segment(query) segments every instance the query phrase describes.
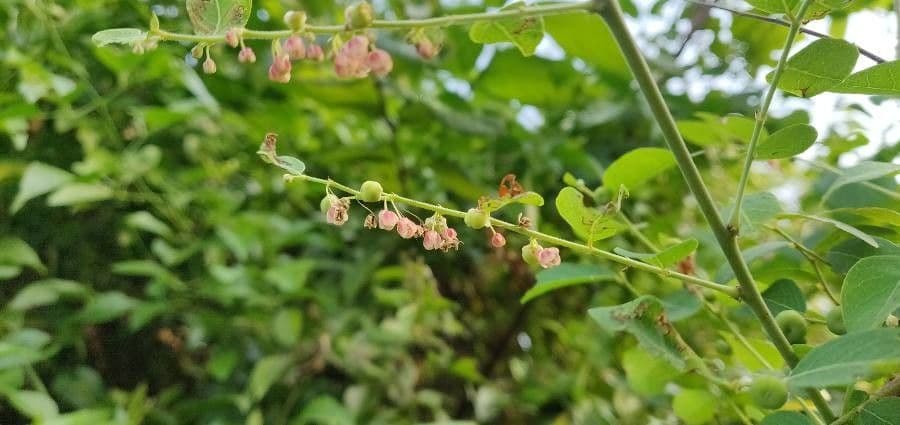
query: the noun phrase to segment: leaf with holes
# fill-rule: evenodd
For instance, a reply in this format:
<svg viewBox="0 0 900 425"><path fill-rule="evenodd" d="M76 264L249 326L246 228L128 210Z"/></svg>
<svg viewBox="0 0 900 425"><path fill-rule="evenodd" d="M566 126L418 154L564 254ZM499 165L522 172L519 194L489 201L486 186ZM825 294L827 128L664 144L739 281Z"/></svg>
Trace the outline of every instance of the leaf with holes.
<svg viewBox="0 0 900 425"><path fill-rule="evenodd" d="M187 0L186 5L189 17L196 33L205 35L214 34L222 34L232 28L241 28L245 26L249 19L253 0Z"/></svg>
<svg viewBox="0 0 900 425"><path fill-rule="evenodd" d="M642 347L652 355L663 358L679 370L684 370L686 365L671 325L666 317L663 303L658 299L652 296L642 296L632 301L618 306L606 307L598 307L590 309L588 313L601 327L610 332L625 331L635 336Z"/></svg>
<svg viewBox="0 0 900 425"><path fill-rule="evenodd" d="M480 21L472 25L469 32L469 37L473 42L485 44L504 42L510 42L516 46L523 55L528 56L532 55L544 36L544 25L543 18L539 16L525 16L494 20ZM502 10L515 10L524 6L524 2L517 2L506 6Z"/></svg>
<svg viewBox="0 0 900 425"><path fill-rule="evenodd" d="M817 131L811 126L807 124L794 124L781 129L761 141L756 152L756 159L778 159L789 158L799 154L805 151L814 144L818 135Z"/></svg>
<svg viewBox="0 0 900 425"><path fill-rule="evenodd" d="M858 262L850 269L845 277L841 293L841 306L846 327L849 332L860 331L879 327L891 313L900 308L900 255L879 255L864 258Z"/></svg>
<svg viewBox="0 0 900 425"><path fill-rule="evenodd" d="M788 60L778 85L780 89L802 97L811 97L826 91L838 85L850 75L858 57L858 49L851 43L837 39L819 39L797 53ZM767 77L767 81L771 82L772 72Z"/></svg>
<svg viewBox="0 0 900 425"><path fill-rule="evenodd" d="M605 239L613 236L623 229L623 226L612 217L594 209L589 209L584 205L583 194L573 187L567 187L562 189L556 199L556 206L559 213L570 226L578 237L590 242Z"/></svg>

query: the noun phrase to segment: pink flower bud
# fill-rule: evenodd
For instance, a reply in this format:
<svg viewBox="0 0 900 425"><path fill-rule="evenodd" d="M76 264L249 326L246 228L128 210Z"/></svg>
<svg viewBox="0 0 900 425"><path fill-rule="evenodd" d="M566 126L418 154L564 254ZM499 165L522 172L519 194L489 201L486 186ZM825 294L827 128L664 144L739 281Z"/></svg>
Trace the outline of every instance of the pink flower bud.
<svg viewBox="0 0 900 425"><path fill-rule="evenodd" d="M505 238L501 233L497 232L492 235L490 242L493 247L498 248L505 246L506 242Z"/></svg>
<svg viewBox="0 0 900 425"><path fill-rule="evenodd" d="M405 217L401 217L396 225L396 229L398 233L401 237L405 239L409 239L414 237L418 234L419 230L419 226L411 220Z"/></svg>
<svg viewBox="0 0 900 425"><path fill-rule="evenodd" d="M312 44L307 47L306 58L313 61L320 62L324 59L325 55L323 49L317 44Z"/></svg>
<svg viewBox="0 0 900 425"><path fill-rule="evenodd" d="M239 34L237 29L232 28L225 33L225 41L229 46L234 48L238 47L240 40Z"/></svg>
<svg viewBox="0 0 900 425"><path fill-rule="evenodd" d="M561 260L558 248L551 247L549 248L544 248L537 252L537 256L539 264L544 268L549 268L557 266L561 263Z"/></svg>
<svg viewBox="0 0 900 425"><path fill-rule="evenodd" d="M300 60L306 57L306 49L302 39L297 36L290 36L284 43L283 48L285 53L289 56L291 60Z"/></svg>
<svg viewBox="0 0 900 425"><path fill-rule="evenodd" d="M344 204L340 202L335 202L329 208L326 214L326 219L327 223L334 225L340 226L344 224L348 221L349 217L348 210Z"/></svg>
<svg viewBox="0 0 900 425"><path fill-rule="evenodd" d="M291 76L291 62L289 56L284 54L282 54L274 57L269 69L269 79L276 82L285 83L289 83Z"/></svg>
<svg viewBox="0 0 900 425"><path fill-rule="evenodd" d="M354 36L342 46L334 57L334 68L337 75L342 78L359 78L364 77L368 74L369 70L367 63L369 39L362 36Z"/></svg>
<svg viewBox="0 0 900 425"><path fill-rule="evenodd" d="M238 58L239 62L244 63L256 63L256 56L253 50L249 47L243 47L239 52Z"/></svg>
<svg viewBox="0 0 900 425"><path fill-rule="evenodd" d="M208 74L212 74L216 73L217 69L217 66L215 62L211 57L207 57L202 66L203 70L204 73Z"/></svg>
<svg viewBox="0 0 900 425"><path fill-rule="evenodd" d="M353 37L345 43L341 50L345 50L348 56L356 60L364 60L368 52L369 44L369 39L364 36L358 35Z"/></svg>
<svg viewBox="0 0 900 425"><path fill-rule="evenodd" d="M443 244L441 237L436 231L432 230L428 230L424 232L423 241L423 245L426 250L433 250L440 249Z"/></svg>
<svg viewBox="0 0 900 425"><path fill-rule="evenodd" d="M391 56L385 51L381 49L375 49L369 53L366 60L366 64L376 76L385 77L393 68L393 62Z"/></svg>
<svg viewBox="0 0 900 425"><path fill-rule="evenodd" d="M448 227L441 232L441 234L444 239L451 240L457 239L458 235L456 230L452 228Z"/></svg>
<svg viewBox="0 0 900 425"><path fill-rule="evenodd" d="M421 58L428 60L433 58L437 55L439 51L439 47L435 46L429 39L423 38L416 43L416 49Z"/></svg>
<svg viewBox="0 0 900 425"><path fill-rule="evenodd" d="M378 223L380 228L387 231L393 230L398 223L399 219L398 215L394 212L386 209L384 209L379 212L378 217Z"/></svg>

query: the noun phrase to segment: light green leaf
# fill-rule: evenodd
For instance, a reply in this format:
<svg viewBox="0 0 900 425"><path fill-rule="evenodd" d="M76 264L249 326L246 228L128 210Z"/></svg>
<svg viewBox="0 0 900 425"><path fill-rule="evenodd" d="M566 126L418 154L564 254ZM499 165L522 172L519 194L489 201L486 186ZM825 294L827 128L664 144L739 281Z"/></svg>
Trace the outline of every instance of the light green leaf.
<svg viewBox="0 0 900 425"><path fill-rule="evenodd" d="M606 267L595 265L564 263L556 267L540 271L536 276L536 284L526 292L519 301L523 304L552 291L569 286L589 284L616 280L616 274Z"/></svg>
<svg viewBox="0 0 900 425"><path fill-rule="evenodd" d="M639 394L646 396L651 396L662 394L667 383L679 377L681 373L670 364L659 357L652 355L639 347L633 347L623 353L621 363L630 387Z"/></svg>
<svg viewBox="0 0 900 425"><path fill-rule="evenodd" d="M56 303L62 297L80 297L87 293L87 289L78 282L60 279L48 279L31 283L17 293L14 298L10 301L7 307L13 310L24 311L32 308L39 307Z"/></svg>
<svg viewBox="0 0 900 425"><path fill-rule="evenodd" d="M886 162L864 161L854 166L846 169L840 170L840 176L834 181L829 189L823 196L823 202L827 199L838 189L849 184L871 180L900 173L900 165Z"/></svg>
<svg viewBox="0 0 900 425"><path fill-rule="evenodd" d="M504 42L511 42L518 48L523 55L528 56L532 55L544 36L544 25L543 18L539 16L526 16L524 17L479 21L472 25L469 32L470 39L474 42L484 44ZM525 6L524 2L515 2L506 6L501 10L514 10Z"/></svg>
<svg viewBox="0 0 900 425"><path fill-rule="evenodd" d="M126 225L132 228L141 230L167 238L172 236L172 229L165 223L149 212L145 211L137 211L126 216L125 221Z"/></svg>
<svg viewBox="0 0 900 425"><path fill-rule="evenodd" d="M39 391L31 391L22 390L18 391L11 391L4 393L12 406L24 415L38 422L58 416L59 409L55 401L46 394Z"/></svg>
<svg viewBox="0 0 900 425"><path fill-rule="evenodd" d="M878 328L844 335L814 348L804 356L793 370L787 380L789 387L794 391L806 388L822 388L852 384L860 379L870 379L894 372L900 367L900 328Z"/></svg>
<svg viewBox="0 0 900 425"><path fill-rule="evenodd" d="M300 415L291 422L292 425L322 424L335 425L353 425L357 423L354 419L352 413L339 402L330 396L324 395L320 395L309 402L304 406Z"/></svg>
<svg viewBox="0 0 900 425"><path fill-rule="evenodd" d="M718 398L707 391L696 389L684 389L673 398L672 407L675 414L687 425L701 425L709 423L715 416L718 409Z"/></svg>
<svg viewBox="0 0 900 425"><path fill-rule="evenodd" d="M724 332L719 333L726 341L732 349L732 356L735 361L752 371L756 371L769 370L771 368L779 369L784 365L784 361L775 347L771 342L767 340L748 337L746 339L755 352L759 354L766 363L765 364L752 352L745 347L734 335Z"/></svg>
<svg viewBox="0 0 900 425"><path fill-rule="evenodd" d="M639 344L652 355L663 358L678 370L684 370L686 365L676 340L673 336L673 330L665 315L663 304L660 300L652 296L642 296L630 302L616 306L591 308L588 313L601 327L610 332L625 331L635 336Z"/></svg>
<svg viewBox="0 0 900 425"><path fill-rule="evenodd" d="M245 26L249 19L253 0L187 0L186 4L189 17L196 34L222 34L232 28L241 28Z"/></svg>
<svg viewBox="0 0 900 425"><path fill-rule="evenodd" d="M845 277L841 293L841 305L844 321L848 332L855 332L879 327L891 313L900 308L900 255L878 255L864 258L855 264L849 271Z"/></svg>
<svg viewBox="0 0 900 425"><path fill-rule="evenodd" d="M2 237L0 240L0 265L17 267L22 266L27 266L41 273L46 273L46 268L35 251L25 242L20 239L12 237Z"/></svg>
<svg viewBox="0 0 900 425"><path fill-rule="evenodd" d="M742 204L741 227L741 233L747 235L757 232L763 225L777 216L782 210L781 204L775 196L769 192L757 192L745 196ZM723 215L727 217L731 215L734 205L726 209Z"/></svg>
<svg viewBox="0 0 900 425"><path fill-rule="evenodd" d="M34 198L50 192L71 181L74 177L70 172L38 162L31 162L25 170L19 184L19 189L10 207L10 212L14 214L28 201Z"/></svg>
<svg viewBox="0 0 900 425"><path fill-rule="evenodd" d="M252 370L249 385L249 394L256 400L261 400L276 381L283 377L293 362L293 358L289 355L284 354L282 355L273 355L265 357L258 361Z"/></svg>
<svg viewBox="0 0 900 425"><path fill-rule="evenodd" d="M114 29L109 29L97 32L92 37L92 41L98 46L104 46L110 44L126 44L130 45L146 39L147 33L141 29L133 28L118 28Z"/></svg>
<svg viewBox="0 0 900 425"><path fill-rule="evenodd" d="M303 317L300 311L286 308L279 311L274 316L272 320L272 334L276 341L281 345L289 347L297 343L300 338L303 325Z"/></svg>
<svg viewBox="0 0 900 425"><path fill-rule="evenodd" d="M858 49L851 43L838 39L819 39L792 56L787 62L784 71L778 84L779 88L796 95L804 97L811 97L835 87L850 75L858 57ZM771 82L772 72L767 77L767 81Z"/></svg>
<svg viewBox="0 0 900 425"><path fill-rule="evenodd" d="M638 253L629 251L618 247L614 249L614 252L625 257L637 259L650 264L665 268L672 266L691 254L697 249L698 243L697 239L688 239L672 246L668 247L657 253Z"/></svg>
<svg viewBox="0 0 900 425"><path fill-rule="evenodd" d="M787 279L781 279L776 281L762 293L763 298L772 313L776 315L782 311L787 310L794 310L800 312L806 312L806 300L801 290L793 280Z"/></svg>
<svg viewBox="0 0 900 425"><path fill-rule="evenodd" d="M584 14L568 14L549 16L544 18L547 33L557 42L568 55L580 58L592 65L607 75L616 77L620 79L630 79L631 75L627 64L613 37L611 32L603 19L598 14L586 13ZM584 40L592 40L585 44Z"/></svg>
<svg viewBox="0 0 900 425"><path fill-rule="evenodd" d="M880 227L888 229L900 229L900 211L879 207L862 207L858 208L842 208L825 212L830 216L841 221Z"/></svg>
<svg viewBox="0 0 900 425"><path fill-rule="evenodd" d="M776 159L789 158L799 154L805 151L814 144L818 134L814 127L807 124L794 124L781 129L761 141L756 152L756 159Z"/></svg>
<svg viewBox="0 0 900 425"><path fill-rule="evenodd" d="M684 289L668 294L662 300L669 322L675 322L692 316L700 310L703 305L697 295L689 290Z"/></svg>
<svg viewBox="0 0 900 425"><path fill-rule="evenodd" d="M874 95L896 96L900 95L900 61L892 61L879 64L856 73L852 74L839 84L829 90L833 92Z"/></svg>
<svg viewBox="0 0 900 425"><path fill-rule="evenodd" d="M296 158L289 156L278 156L276 150L276 140L274 135L267 135L266 139L261 145L257 153L263 160L265 162L275 165L293 175L302 175L305 170L305 163Z"/></svg>
<svg viewBox="0 0 900 425"><path fill-rule="evenodd" d="M755 120L736 114L730 114L723 117L709 113L701 112L696 114L697 120L681 120L676 123L683 136L687 141L699 146L720 145L739 143L745 144L749 142L755 125ZM762 128L761 138L765 138L769 134Z"/></svg>
<svg viewBox="0 0 900 425"><path fill-rule="evenodd" d="M517 204L537 206L541 206L544 204L544 200L542 196L535 192L525 192L514 196L508 196L500 198L490 199L479 203L479 207L484 211L488 213L492 213L512 204Z"/></svg>
<svg viewBox="0 0 900 425"><path fill-rule="evenodd" d="M874 247L858 239L849 239L833 247L826 256L826 259L836 273L843 274L847 273L853 265L863 258L878 255L900 255L900 247L885 239L874 237L878 247Z"/></svg>
<svg viewBox="0 0 900 425"><path fill-rule="evenodd" d="M138 301L118 291L113 291L100 294L88 302L78 314L78 318L83 322L91 324L101 323L113 320L127 313L138 305Z"/></svg>
<svg viewBox="0 0 900 425"><path fill-rule="evenodd" d="M769 241L753 246L742 251L742 255L747 263L749 264L758 259L769 255L781 249L792 246L788 243L783 241ZM724 263L717 271L715 281L722 283L728 282L735 277L733 271L727 263Z"/></svg>
<svg viewBox="0 0 900 425"><path fill-rule="evenodd" d="M583 194L573 187L564 187L556 198L556 206L559 213L572 228L577 236L589 242L605 239L613 236L623 229L623 226L611 217L596 210L587 208L584 204Z"/></svg>
<svg viewBox="0 0 900 425"><path fill-rule="evenodd" d="M766 416L763 420L760 425L811 425L810 420L804 415L798 412L782 411L774 412Z"/></svg>
<svg viewBox="0 0 900 425"><path fill-rule="evenodd" d="M654 177L674 167L676 163L673 155L669 150L661 148L646 147L632 150L618 158L606 169L603 175L603 184L610 192L617 193L622 184L629 190L637 188Z"/></svg>
<svg viewBox="0 0 900 425"><path fill-rule="evenodd" d="M781 214L782 217L798 218L812 220L832 225L837 228L854 236L865 242L871 246L877 248L879 245L873 237L862 231L850 225L831 218L805 214L795 214L792 213L788 214Z"/></svg>
<svg viewBox="0 0 900 425"><path fill-rule="evenodd" d="M99 183L68 183L54 192L48 197L47 202L48 206L55 207L77 205L105 200L113 197L113 191L108 187Z"/></svg>
<svg viewBox="0 0 900 425"><path fill-rule="evenodd" d="M875 401L863 407L860 411L856 420L858 425L895 425L900 424L900 397L886 397Z"/></svg>

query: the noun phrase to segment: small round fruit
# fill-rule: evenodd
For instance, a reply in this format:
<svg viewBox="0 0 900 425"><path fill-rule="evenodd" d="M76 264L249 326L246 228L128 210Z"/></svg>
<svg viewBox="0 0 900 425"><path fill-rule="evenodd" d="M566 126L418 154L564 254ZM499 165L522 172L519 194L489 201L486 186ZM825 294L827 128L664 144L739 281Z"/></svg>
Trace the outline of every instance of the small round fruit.
<svg viewBox="0 0 900 425"><path fill-rule="evenodd" d="M475 229L479 229L483 228L488 224L490 219L490 215L480 209L476 208L470 208L466 213L464 220L465 224L469 227Z"/></svg>
<svg viewBox="0 0 900 425"><path fill-rule="evenodd" d="M842 335L846 333L846 327L844 322L841 308L839 307L833 309L827 314L826 319L826 323L828 330L837 335Z"/></svg>
<svg viewBox="0 0 900 425"><path fill-rule="evenodd" d="M320 202L320 209L323 214L328 212L328 210L334 203L339 202L339 198L335 195L331 194L327 194Z"/></svg>
<svg viewBox="0 0 900 425"><path fill-rule="evenodd" d="M807 329L807 323L802 314L794 310L785 310L776 315L776 322L791 344L799 344L805 342L805 337Z"/></svg>
<svg viewBox="0 0 900 425"><path fill-rule="evenodd" d="M523 246L521 251L522 257L525 263L529 265L537 265L539 262L537 255L537 252L541 249L537 249L533 244L528 244Z"/></svg>
<svg viewBox="0 0 900 425"><path fill-rule="evenodd" d="M757 406L768 409L777 409L783 406L786 402L788 398L788 392L786 384L781 379L771 376L761 376L755 379L748 390L752 400Z"/></svg>
<svg viewBox="0 0 900 425"><path fill-rule="evenodd" d="M380 183L369 180L371 181L366 181L361 185L360 190L358 197L361 201L366 202L376 202L380 200L383 193L383 189Z"/></svg>

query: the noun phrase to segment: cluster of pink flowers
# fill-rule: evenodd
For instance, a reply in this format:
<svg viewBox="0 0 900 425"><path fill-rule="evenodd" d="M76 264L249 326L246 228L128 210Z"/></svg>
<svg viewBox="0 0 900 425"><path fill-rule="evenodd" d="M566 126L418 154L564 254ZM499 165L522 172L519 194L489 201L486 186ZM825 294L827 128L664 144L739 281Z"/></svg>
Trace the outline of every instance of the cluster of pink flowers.
<svg viewBox="0 0 900 425"><path fill-rule="evenodd" d="M336 74L342 78L361 78L366 76L371 72L380 77L387 75L393 69L393 62L391 57L386 51L376 48L370 49L370 42L368 38L364 36L358 35L353 37L345 43L342 46L334 56L334 69Z"/></svg>
<svg viewBox="0 0 900 425"><path fill-rule="evenodd" d="M560 253L558 248L554 247L545 248L540 245L533 239L530 243L522 248L522 257L525 262L532 265L537 264L546 269L560 265L561 261Z"/></svg>
<svg viewBox="0 0 900 425"><path fill-rule="evenodd" d="M290 37L279 47L273 48L273 62L270 66L268 73L270 80L281 83L288 83L291 78L292 62L306 59L317 62L324 60L324 51L317 43L311 43L307 46L301 37L295 35Z"/></svg>

